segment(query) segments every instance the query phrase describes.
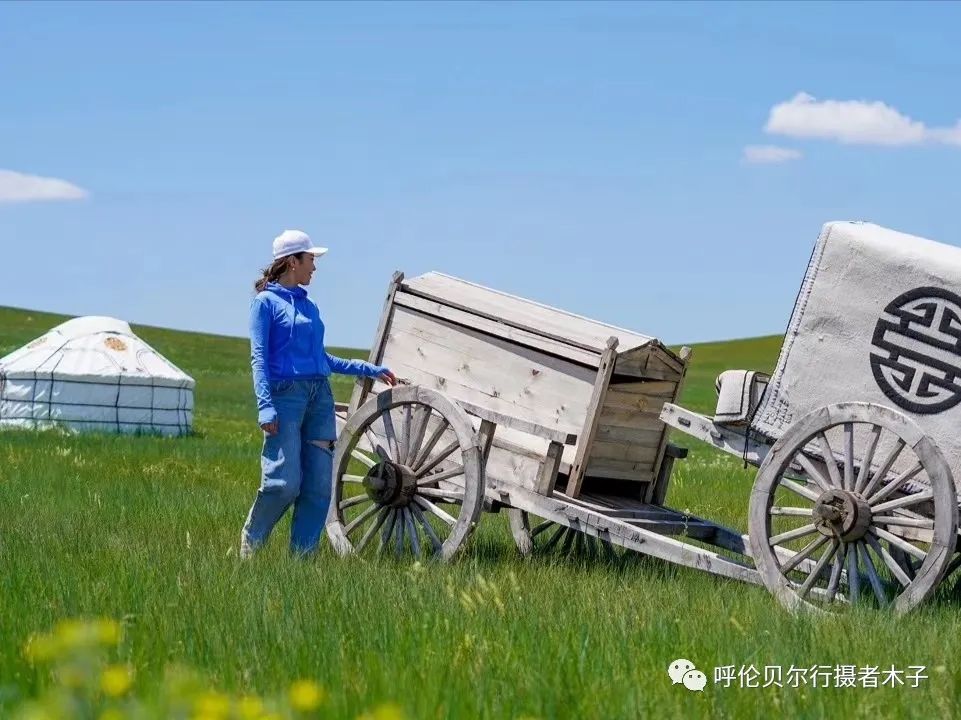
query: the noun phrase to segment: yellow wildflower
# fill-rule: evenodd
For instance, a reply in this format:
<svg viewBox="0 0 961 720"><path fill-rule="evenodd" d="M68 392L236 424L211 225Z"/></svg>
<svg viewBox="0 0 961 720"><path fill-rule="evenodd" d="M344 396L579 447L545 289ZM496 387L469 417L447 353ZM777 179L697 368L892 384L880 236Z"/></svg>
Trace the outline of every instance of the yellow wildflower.
<svg viewBox="0 0 961 720"><path fill-rule="evenodd" d="M360 716L359 720L404 720L404 715L400 707L394 703L386 703L377 707L372 711Z"/></svg>
<svg viewBox="0 0 961 720"><path fill-rule="evenodd" d="M196 715L205 718L215 719L216 718L224 718L230 713L230 699L224 694L214 691L208 691L198 696L194 704L194 710Z"/></svg>
<svg viewBox="0 0 961 720"><path fill-rule="evenodd" d="M101 713L98 717L98 720L124 720L124 715L120 709L116 708L108 708Z"/></svg>
<svg viewBox="0 0 961 720"><path fill-rule="evenodd" d="M121 629L119 623L108 618L98 620L93 624L97 639L101 644L109 646L115 645L119 642L121 634Z"/></svg>
<svg viewBox="0 0 961 720"><path fill-rule="evenodd" d="M307 680L301 680L293 684L290 688L289 695L291 704L296 710L306 712L316 710L324 700L324 692L322 688L314 682Z"/></svg>
<svg viewBox="0 0 961 720"><path fill-rule="evenodd" d="M244 696L239 699L237 703L237 712L242 720L260 720L264 714L264 707L263 703L258 697L252 696Z"/></svg>
<svg viewBox="0 0 961 720"><path fill-rule="evenodd" d="M54 659L60 654L60 644L55 637L49 634L41 634L31 636L24 649L24 654L31 663L44 663Z"/></svg>
<svg viewBox="0 0 961 720"><path fill-rule="evenodd" d="M100 685L101 689L107 696L114 697L119 697L127 693L131 687L133 682L132 673L128 667L117 665L111 665L104 669L101 676Z"/></svg>

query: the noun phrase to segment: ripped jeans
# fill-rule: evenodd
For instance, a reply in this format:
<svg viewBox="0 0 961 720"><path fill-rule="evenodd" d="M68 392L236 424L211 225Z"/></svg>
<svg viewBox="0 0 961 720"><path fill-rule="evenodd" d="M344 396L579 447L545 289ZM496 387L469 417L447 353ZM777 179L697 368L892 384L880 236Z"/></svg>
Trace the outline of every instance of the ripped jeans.
<svg viewBox="0 0 961 720"><path fill-rule="evenodd" d="M284 380L271 382L271 396L277 413L278 433L272 436L265 435L261 457L262 475L261 484L242 531L240 555L247 558L266 542L273 528L290 506L294 506L290 542L291 553L305 555L316 550L323 530L330 502L332 482L333 448L336 432L333 397L328 379L313 380Z"/></svg>

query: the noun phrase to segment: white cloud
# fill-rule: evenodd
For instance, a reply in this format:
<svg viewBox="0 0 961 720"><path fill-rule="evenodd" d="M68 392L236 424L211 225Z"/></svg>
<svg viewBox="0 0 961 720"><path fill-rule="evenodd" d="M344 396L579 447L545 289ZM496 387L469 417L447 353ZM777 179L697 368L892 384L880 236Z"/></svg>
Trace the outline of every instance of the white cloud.
<svg viewBox="0 0 961 720"><path fill-rule="evenodd" d="M943 128L929 127L923 122L912 119L895 108L879 101L849 100L819 100L801 91L789 100L773 106L764 130L769 133L799 138L813 138L833 140L843 143L888 146L916 145L926 143L961 145L961 119L955 126Z"/></svg>
<svg viewBox="0 0 961 720"><path fill-rule="evenodd" d="M89 195L87 191L67 181L61 179L24 174L15 171L0 169L0 203L20 203L40 201L76 200L85 198Z"/></svg>
<svg viewBox="0 0 961 720"><path fill-rule="evenodd" d="M743 153L743 160L748 163L755 164L774 164L787 162L801 158L802 154L798 150L771 145L751 145L745 147Z"/></svg>

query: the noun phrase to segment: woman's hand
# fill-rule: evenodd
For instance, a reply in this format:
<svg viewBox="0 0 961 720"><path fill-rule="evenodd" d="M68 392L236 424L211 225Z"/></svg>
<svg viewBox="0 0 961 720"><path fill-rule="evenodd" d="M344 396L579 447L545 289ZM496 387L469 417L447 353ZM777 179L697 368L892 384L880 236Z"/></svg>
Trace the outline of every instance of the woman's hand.
<svg viewBox="0 0 961 720"><path fill-rule="evenodd" d="M378 380L392 387L397 385L397 379L393 372L386 368L385 372L377 376L377 380Z"/></svg>
<svg viewBox="0 0 961 720"><path fill-rule="evenodd" d="M265 423L260 426L264 433L269 436L275 436L278 432L278 420L273 421L268 423Z"/></svg>

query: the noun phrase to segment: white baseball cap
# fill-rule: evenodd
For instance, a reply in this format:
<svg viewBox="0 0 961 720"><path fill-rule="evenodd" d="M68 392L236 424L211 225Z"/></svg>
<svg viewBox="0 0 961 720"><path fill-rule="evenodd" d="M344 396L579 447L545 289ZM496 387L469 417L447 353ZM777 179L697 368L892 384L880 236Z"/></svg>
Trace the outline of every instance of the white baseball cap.
<svg viewBox="0 0 961 720"><path fill-rule="evenodd" d="M273 260L278 259L302 252L307 252L311 253L315 256L322 256L328 252L328 248L313 246L310 237L304 232L297 230L286 230L273 240Z"/></svg>

